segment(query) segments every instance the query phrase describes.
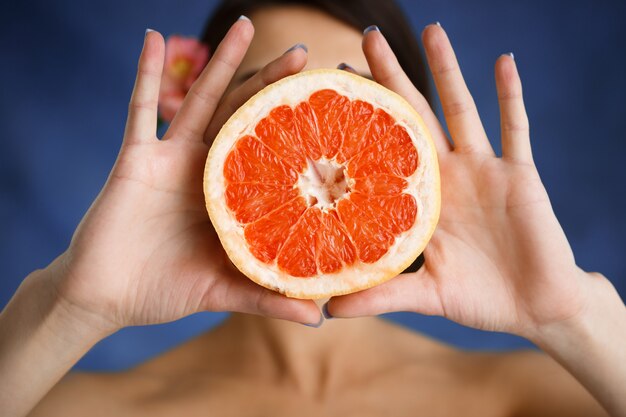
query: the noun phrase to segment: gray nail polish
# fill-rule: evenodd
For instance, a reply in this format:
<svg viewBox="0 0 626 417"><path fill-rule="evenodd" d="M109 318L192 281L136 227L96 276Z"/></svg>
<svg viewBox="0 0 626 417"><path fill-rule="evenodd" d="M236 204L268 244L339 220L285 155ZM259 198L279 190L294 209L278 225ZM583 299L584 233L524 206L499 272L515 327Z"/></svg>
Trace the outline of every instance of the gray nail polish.
<svg viewBox="0 0 626 417"><path fill-rule="evenodd" d="M434 24L440 27L442 27L439 21L436 21Z"/></svg>
<svg viewBox="0 0 626 417"><path fill-rule="evenodd" d="M297 49L301 49L308 53L308 49L306 45L302 43L298 43L294 45L287 50L286 50L284 54L286 54Z"/></svg>
<svg viewBox="0 0 626 417"><path fill-rule="evenodd" d="M252 21L247 17L248 16L242 15L236 20L241 20Z"/></svg>
<svg viewBox="0 0 626 417"><path fill-rule="evenodd" d="M314 328L318 328L323 324L324 320L324 318L323 314L320 318L319 322L315 324L305 323L302 324L305 326Z"/></svg>
<svg viewBox="0 0 626 417"><path fill-rule="evenodd" d="M355 71L354 68L349 65L345 63L340 63L337 67L337 69L342 70L346 70Z"/></svg>
<svg viewBox="0 0 626 417"><path fill-rule="evenodd" d="M335 318L329 313L328 308L328 302L326 302L322 307L321 312L322 310L323 317L328 320Z"/></svg>
<svg viewBox="0 0 626 417"><path fill-rule="evenodd" d="M380 32L380 30L378 26L376 25L370 25L372 26L368 26L363 32L364 35L368 33L373 31L377 31Z"/></svg>
<svg viewBox="0 0 626 417"><path fill-rule="evenodd" d="M506 55L510 57L514 60L515 60L515 58L513 52L510 52L503 54Z"/></svg>
<svg viewBox="0 0 626 417"><path fill-rule="evenodd" d="M154 30L149 28L146 28L145 32L145 36L146 35L151 32L154 32Z"/></svg>

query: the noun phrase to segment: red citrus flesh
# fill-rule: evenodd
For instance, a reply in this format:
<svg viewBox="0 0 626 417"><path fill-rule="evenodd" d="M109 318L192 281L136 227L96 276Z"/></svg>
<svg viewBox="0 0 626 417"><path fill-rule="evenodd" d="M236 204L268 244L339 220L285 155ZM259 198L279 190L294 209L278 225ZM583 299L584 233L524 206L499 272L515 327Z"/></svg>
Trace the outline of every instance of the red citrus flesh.
<svg viewBox="0 0 626 417"><path fill-rule="evenodd" d="M294 277L309 277L337 272L357 262L372 263L381 258L393 244L396 237L412 227L418 214L415 198L403 192L407 186L406 178L416 171L419 160L417 151L407 131L385 111L361 100L351 100L333 90L323 89L314 93L306 100L293 107L282 105L271 110L268 116L258 122L252 135L241 136L227 155L224 166L226 205L243 228L246 242L251 253L262 262L275 265ZM299 186L299 178L311 168L321 183L330 185L327 204L321 205L316 198L305 195ZM333 166L336 170L318 171L314 164L320 161Z"/></svg>

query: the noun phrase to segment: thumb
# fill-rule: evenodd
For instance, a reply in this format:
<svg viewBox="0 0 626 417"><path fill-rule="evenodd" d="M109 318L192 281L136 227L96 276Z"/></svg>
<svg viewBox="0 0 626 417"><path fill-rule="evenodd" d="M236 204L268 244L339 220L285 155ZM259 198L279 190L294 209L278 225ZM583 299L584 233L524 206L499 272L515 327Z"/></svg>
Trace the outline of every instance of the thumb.
<svg viewBox="0 0 626 417"><path fill-rule="evenodd" d="M329 316L345 318L377 315L390 312L407 311L428 315L443 315L443 309L437 289L437 284L433 277L428 273L427 268L423 267L415 273L408 273L402 274L383 284L363 291L342 296L334 297L326 304L325 311Z"/></svg>
<svg viewBox="0 0 626 417"><path fill-rule="evenodd" d="M279 293L260 286L241 274L233 274L212 289L207 295L205 309L211 311L228 311L252 314L291 321L318 327L321 323L323 318L317 304L312 300L289 298Z"/></svg>

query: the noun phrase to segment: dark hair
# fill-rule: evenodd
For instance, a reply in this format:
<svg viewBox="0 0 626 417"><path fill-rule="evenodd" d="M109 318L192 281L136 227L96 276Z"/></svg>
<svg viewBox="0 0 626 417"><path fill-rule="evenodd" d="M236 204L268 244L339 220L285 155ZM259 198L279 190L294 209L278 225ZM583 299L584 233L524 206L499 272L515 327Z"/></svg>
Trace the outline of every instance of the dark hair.
<svg viewBox="0 0 626 417"><path fill-rule="evenodd" d="M213 50L217 47L234 21L241 15L250 15L255 11L269 6L292 5L299 5L311 7L322 11L336 18L357 29L362 30L371 25L377 25L387 40L398 59L400 64L413 83L431 104L431 97L425 62L419 44L403 11L394 0L223 0L218 6L204 28L202 39Z"/></svg>
<svg viewBox="0 0 626 417"><path fill-rule="evenodd" d="M232 24L241 15L251 15L254 11L271 6L282 6L297 5L306 6L320 10L360 30L371 25L377 25L386 38L404 71L418 89L431 104L431 97L425 62L420 47L408 21L402 10L394 0L222 0L207 23L202 36L202 41L214 50L221 41ZM424 260L421 254L404 272L414 272L422 265Z"/></svg>

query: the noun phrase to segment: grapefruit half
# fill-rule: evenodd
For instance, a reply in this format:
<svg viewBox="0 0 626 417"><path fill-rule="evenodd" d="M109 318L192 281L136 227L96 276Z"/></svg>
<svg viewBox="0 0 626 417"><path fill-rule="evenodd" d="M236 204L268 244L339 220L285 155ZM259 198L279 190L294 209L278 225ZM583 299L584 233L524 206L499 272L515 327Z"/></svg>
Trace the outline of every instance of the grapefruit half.
<svg viewBox="0 0 626 417"><path fill-rule="evenodd" d="M429 132L419 115L402 97L370 80L341 70L311 70L287 77L261 90L234 113L218 133L209 152L204 172L204 189L208 213L223 246L233 264L250 279L263 286L295 298L314 299L355 292L381 283L399 274L422 252L433 232L439 217L440 205L440 182L436 151Z"/></svg>

